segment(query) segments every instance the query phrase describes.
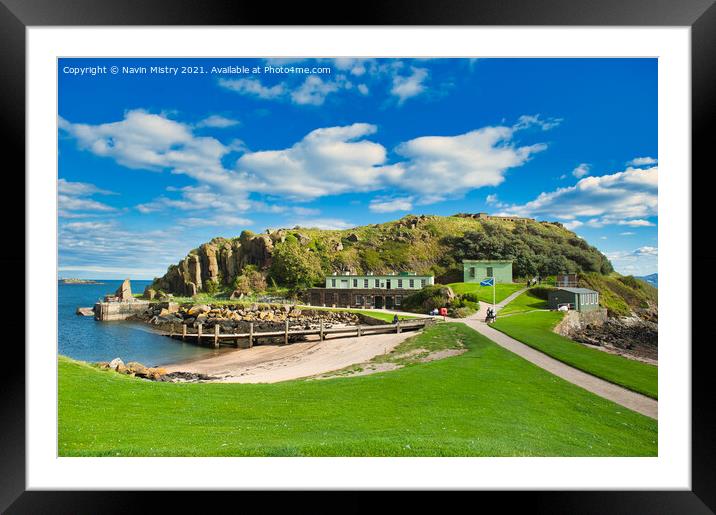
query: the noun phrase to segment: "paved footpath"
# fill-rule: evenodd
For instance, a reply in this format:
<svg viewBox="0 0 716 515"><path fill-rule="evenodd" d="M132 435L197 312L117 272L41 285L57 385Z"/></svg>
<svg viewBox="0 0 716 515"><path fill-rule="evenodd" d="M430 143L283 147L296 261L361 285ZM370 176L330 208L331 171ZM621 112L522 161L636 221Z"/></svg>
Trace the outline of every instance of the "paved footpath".
<svg viewBox="0 0 716 515"><path fill-rule="evenodd" d="M599 378L570 366L543 353L491 327L484 322L487 308L492 304L480 302L480 309L476 315L463 319L452 319L452 321L464 323L497 344L551 373L567 381L583 388L599 396L654 419L658 417L658 402L654 399L632 391ZM526 290L525 288L511 295L496 305L497 312L516 297Z"/></svg>
<svg viewBox="0 0 716 515"><path fill-rule="evenodd" d="M491 327L484 322L487 309L491 304L480 301L480 309L476 314L470 317L461 319L446 319L455 322L464 323L497 344L545 370L563 379L603 398L607 399L634 411L654 419L658 418L658 402L651 398L624 388L577 369L551 357ZM514 293L496 305L497 313L503 307L528 289L524 288ZM426 316L407 312L388 310L375 310L385 312L413 316Z"/></svg>

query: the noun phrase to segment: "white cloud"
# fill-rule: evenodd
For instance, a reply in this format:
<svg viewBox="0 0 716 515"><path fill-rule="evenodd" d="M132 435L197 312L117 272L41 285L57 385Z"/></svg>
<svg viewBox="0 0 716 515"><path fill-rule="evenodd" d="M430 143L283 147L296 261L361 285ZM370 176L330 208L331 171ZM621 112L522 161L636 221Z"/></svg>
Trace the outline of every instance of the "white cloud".
<svg viewBox="0 0 716 515"><path fill-rule="evenodd" d="M306 228L315 228L327 230L341 230L355 227L355 224L353 224L344 220L335 218L316 218L312 219L306 219L295 221L290 221L293 225Z"/></svg>
<svg viewBox="0 0 716 515"><path fill-rule="evenodd" d="M576 220L573 220L569 222L566 222L563 224L565 228L572 231L577 228L584 225L584 223L580 221Z"/></svg>
<svg viewBox="0 0 716 515"><path fill-rule="evenodd" d="M362 123L347 126L316 129L288 149L261 151L244 154L237 162L236 167L243 183L254 191L282 195L295 198L310 199L326 195L339 194L351 191L367 191L378 189L392 177L398 177L401 172L399 167L386 165L386 149L380 144L363 139L377 131L376 126Z"/></svg>
<svg viewBox="0 0 716 515"><path fill-rule="evenodd" d="M401 165L405 172L401 180L404 188L424 195L432 196L437 199L465 193L466 191L486 186L496 186L503 182L507 170L525 164L532 155L545 149L547 145L541 144L518 147L512 140L515 130L510 127L498 126L479 129L455 136L429 136L416 138L398 146L395 151L407 159Z"/></svg>
<svg viewBox="0 0 716 515"><path fill-rule="evenodd" d="M523 115L518 118L518 122L512 127L516 130L522 130L534 126L538 126L544 131L550 130L560 125L563 120L562 118L550 118L544 119L538 114L534 115Z"/></svg>
<svg viewBox="0 0 716 515"><path fill-rule="evenodd" d="M99 222L82 222L60 223L58 237L58 247L60 254L59 271L81 271L101 273L103 278L113 274L124 274L134 278L159 276L165 273L167 264L176 262L186 254L187 240L181 236L181 229L177 224L160 230L126 230L115 219Z"/></svg>
<svg viewBox="0 0 716 515"><path fill-rule="evenodd" d="M244 78L240 79L220 79L218 82L219 86L243 95L253 96L264 99L272 99L282 97L286 92L286 85L281 83L268 87L263 85L258 79L249 79Z"/></svg>
<svg viewBox="0 0 716 515"><path fill-rule="evenodd" d="M196 126L200 128L206 127L215 128L226 128L238 125L240 122L237 120L232 119L219 115L211 115L206 118L198 122Z"/></svg>
<svg viewBox="0 0 716 515"><path fill-rule="evenodd" d="M424 81L428 78L428 70L424 68L411 67L411 74L407 76L394 75L392 83L391 94L397 97L399 105L404 103L408 99L417 96L425 91Z"/></svg>
<svg viewBox="0 0 716 515"><path fill-rule="evenodd" d="M230 215L217 215L209 217L195 217L183 218L177 222L181 225L191 227L235 227L251 225L253 222L247 218L243 218Z"/></svg>
<svg viewBox="0 0 716 515"><path fill-rule="evenodd" d="M627 170L609 175L584 177L573 186L558 189L552 192L540 194L536 199L525 204L511 206L502 214L509 214L571 221L580 218L589 218L588 224L595 227L607 224L613 224L633 226L654 225L644 218L657 215L658 167L646 169L627 168Z"/></svg>
<svg viewBox="0 0 716 515"><path fill-rule="evenodd" d="M637 166L654 165L658 162L657 159L650 157L638 157L626 163L628 167L629 166Z"/></svg>
<svg viewBox="0 0 716 515"><path fill-rule="evenodd" d="M353 84L341 73L333 80L325 80L316 75L309 75L299 86L292 90L285 81L270 87L264 86L259 79L219 79L220 86L240 94L268 100L289 100L298 105L322 105L329 94L344 90L352 89Z"/></svg>
<svg viewBox="0 0 716 515"><path fill-rule="evenodd" d="M374 212L380 213L384 213L398 211L408 211L412 209L413 205L413 197L407 197L391 198L389 197L378 197L371 200L369 205L369 209Z"/></svg>
<svg viewBox="0 0 716 515"><path fill-rule="evenodd" d="M362 83L357 86L358 91L363 95L368 95L369 93L369 89L367 85Z"/></svg>
<svg viewBox="0 0 716 515"><path fill-rule="evenodd" d="M581 178L589 174L590 169L590 165L586 163L581 163L581 164L574 168L571 172L573 176L577 178Z"/></svg>
<svg viewBox="0 0 716 515"><path fill-rule="evenodd" d="M645 246L634 250L627 250L608 252L605 255L609 258L617 272L627 275L634 275L641 276L656 272L658 268L658 251L657 247Z"/></svg>
<svg viewBox="0 0 716 515"><path fill-rule="evenodd" d="M301 86L291 93L291 98L294 103L301 105L307 104L312 105L322 105L329 94L338 91L340 87L338 83L329 81L324 82L320 77L311 74L304 82Z"/></svg>
<svg viewBox="0 0 716 515"><path fill-rule="evenodd" d="M647 246L643 246L633 251L633 255L637 256L648 255L653 256L657 256L658 254L658 249L657 247Z"/></svg>
<svg viewBox="0 0 716 515"><path fill-rule="evenodd" d="M628 236L635 235L635 233L634 232L626 231L627 232L622 232L618 234L621 236Z"/></svg>
<svg viewBox="0 0 716 515"><path fill-rule="evenodd" d="M166 195L136 207L140 212L147 213L169 208L188 210L212 209L230 213L260 207L248 197L252 192L299 200L309 200L323 196L354 192L376 191L384 188L399 189L414 197L414 203L423 205L462 195L472 189L501 184L507 170L524 164L533 154L547 148L544 144L521 146L515 144L513 137L518 128L501 126L486 127L455 136L425 136L404 142L395 149L398 159L390 164L387 149L381 144L367 139L378 131L375 125L364 123L315 129L290 147L278 150L250 151L242 145L243 154L231 170L225 168L222 159L235 149L234 144L225 145L216 138L196 136L189 125L141 110L128 111L122 121L95 125L77 124L61 119L61 127L77 139L79 146L97 155L111 158L125 167L183 174L195 179L198 184L179 189L179 198ZM533 118L519 123L521 129L536 123Z"/></svg>
<svg viewBox="0 0 716 515"><path fill-rule="evenodd" d="M98 212L103 213L115 211L114 207L90 198L93 195L114 195L112 191L103 190L92 184L81 182L70 182L61 177L57 182L58 188L58 200L59 216L67 218L73 218L85 216L90 216Z"/></svg>
<svg viewBox="0 0 716 515"><path fill-rule="evenodd" d="M655 224L647 220L641 219L634 219L632 220L620 220L615 223L618 225L624 225L634 227L646 227L655 226Z"/></svg>

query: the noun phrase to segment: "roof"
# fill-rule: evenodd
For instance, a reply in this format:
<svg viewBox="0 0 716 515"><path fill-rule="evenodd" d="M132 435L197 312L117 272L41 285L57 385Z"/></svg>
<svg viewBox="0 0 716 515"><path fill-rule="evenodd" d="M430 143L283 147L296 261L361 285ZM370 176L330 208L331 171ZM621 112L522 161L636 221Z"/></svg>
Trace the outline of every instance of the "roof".
<svg viewBox="0 0 716 515"><path fill-rule="evenodd" d="M558 288L558 290L566 291L572 293L576 293L580 294L585 293L598 293L597 291L585 288L581 288L561 287L563 288Z"/></svg>
<svg viewBox="0 0 716 515"><path fill-rule="evenodd" d="M513 263L514 260L501 260L497 259L491 260L477 260L463 259L463 263Z"/></svg>

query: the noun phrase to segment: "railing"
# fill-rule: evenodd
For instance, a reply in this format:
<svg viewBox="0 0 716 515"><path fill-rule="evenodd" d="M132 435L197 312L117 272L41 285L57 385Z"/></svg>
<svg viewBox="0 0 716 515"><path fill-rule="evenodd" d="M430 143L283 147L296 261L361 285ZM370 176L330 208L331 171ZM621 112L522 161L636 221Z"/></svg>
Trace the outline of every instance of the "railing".
<svg viewBox="0 0 716 515"><path fill-rule="evenodd" d="M248 347L252 347L257 339L268 337L276 338L283 337L283 343L288 345L290 336L301 336L318 335L321 342L329 335L340 335L344 337L354 336L359 337L368 335L390 333L400 333L407 330L417 330L433 324L436 321L432 318L423 318L418 320L400 321L394 324L345 326L325 328L322 321L317 329L297 329L291 330L287 320L283 330L262 332L254 332L254 322L249 323L249 333L221 333L221 324L214 324L212 332L204 333L202 324L197 325L197 333L189 333L187 324L183 324L181 333L168 332L160 333L165 336L185 340L194 340L200 344L204 340L211 342L215 348L219 347L222 340L235 340L235 345L239 347L239 340L248 340Z"/></svg>

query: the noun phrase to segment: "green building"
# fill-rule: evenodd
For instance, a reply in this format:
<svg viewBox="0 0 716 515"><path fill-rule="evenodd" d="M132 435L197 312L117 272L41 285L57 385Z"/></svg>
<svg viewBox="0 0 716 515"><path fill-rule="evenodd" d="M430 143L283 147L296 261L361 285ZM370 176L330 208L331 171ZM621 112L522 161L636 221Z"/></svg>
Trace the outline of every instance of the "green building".
<svg viewBox="0 0 716 515"><path fill-rule="evenodd" d="M548 304L550 309L558 309L560 306L567 305L570 309L582 312L591 311L599 308L599 292L585 288L560 288L549 292L548 297Z"/></svg>
<svg viewBox="0 0 716 515"><path fill-rule="evenodd" d="M434 285L434 275L418 275L413 272L402 272L397 274L381 275L368 274L364 275L358 275L348 274L327 276L325 280L325 288L351 289L394 289L419 290L428 285Z"/></svg>
<svg viewBox="0 0 716 515"><path fill-rule="evenodd" d="M496 283L512 283L513 279L512 272L512 260L463 260L464 282L469 283L479 282L488 278L494 277Z"/></svg>

